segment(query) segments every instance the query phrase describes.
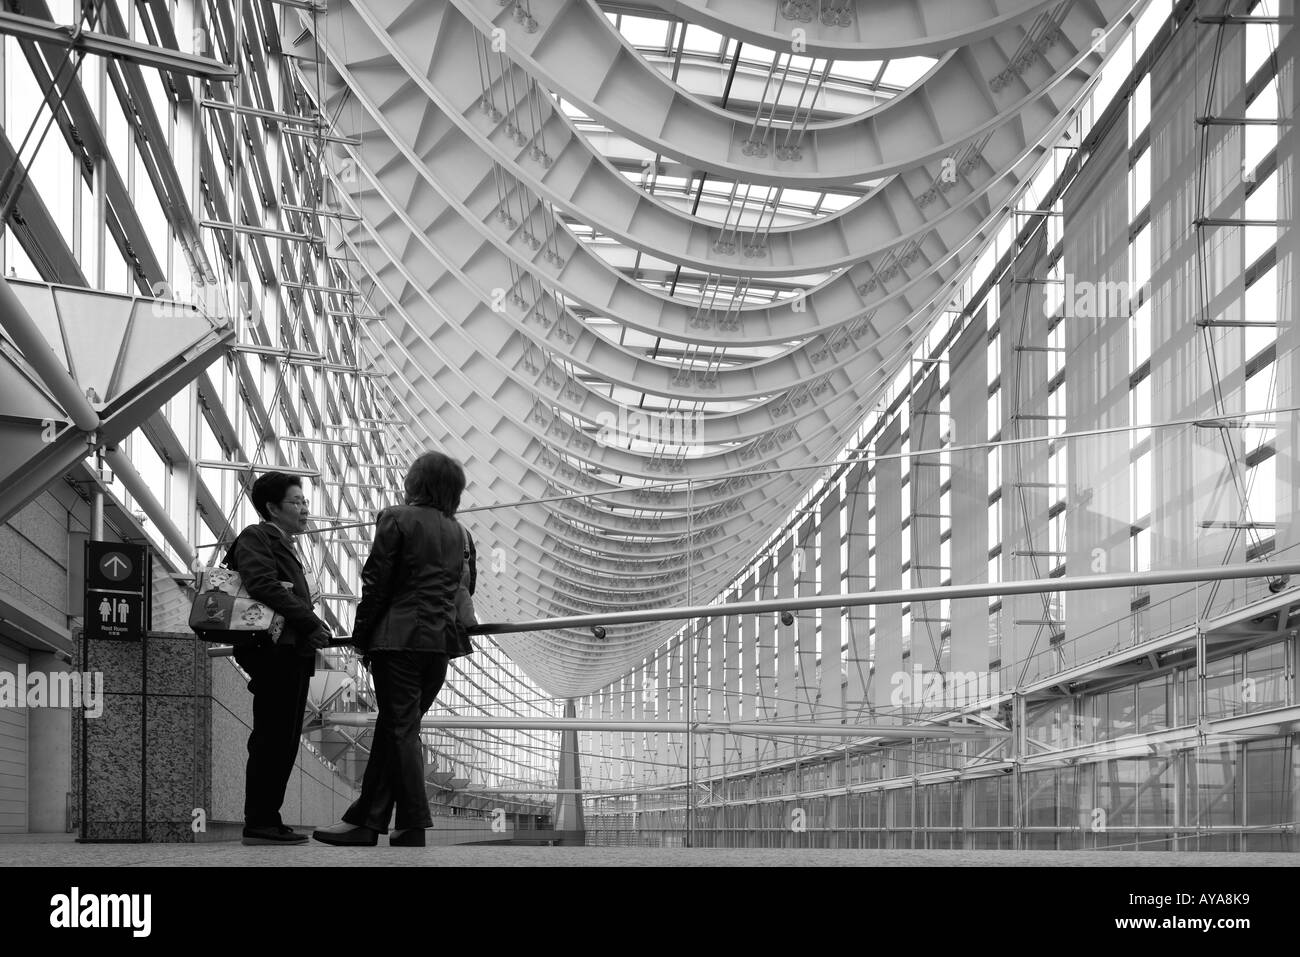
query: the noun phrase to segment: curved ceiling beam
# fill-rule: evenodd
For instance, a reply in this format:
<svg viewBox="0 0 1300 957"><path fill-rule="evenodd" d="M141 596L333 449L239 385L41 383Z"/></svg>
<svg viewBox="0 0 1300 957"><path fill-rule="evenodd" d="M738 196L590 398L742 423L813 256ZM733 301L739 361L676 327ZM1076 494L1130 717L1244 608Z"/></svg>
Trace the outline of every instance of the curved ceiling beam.
<svg viewBox="0 0 1300 957"><path fill-rule="evenodd" d="M683 383L677 372L644 362L588 331L578 318L573 317L564 334L586 338L590 341L564 350L576 364L590 368L631 388L643 389L668 396L680 396ZM813 362L800 366L788 375L773 374L774 360L768 359L745 367L720 370L707 381L695 398L703 400L714 398L744 398L784 391L806 381L806 377L828 371ZM455 220L446 218L440 210L425 221L443 223L452 231L453 255L489 274L479 286L479 297L484 302L500 302L500 293L511 274L504 264L492 268L486 245L466 248ZM884 305L887 312L876 311L871 319L878 327L885 327L895 311L903 318L915 312L918 283L924 286L928 276L901 289L899 298ZM424 163L417 167L401 163L394 155L384 159L397 171L394 175L405 179L412 189L421 188L419 178L409 170L420 169L430 187L440 181L424 169ZM785 306L789 318L787 329L794 323L807 325L819 316L815 301L813 307L802 312L792 305ZM859 315L871 306L871 300L854 290L852 294ZM559 316L559 306L542 296L543 306L549 317ZM413 233L429 236L429 227L410 226ZM678 318L685 323L689 314L684 308L677 307ZM521 326L534 311L531 307L518 321ZM632 377L624 370L640 368L642 375ZM626 309L611 311L622 318ZM877 301L884 298L881 283ZM540 259L542 252L533 250L531 254ZM372 148L382 151L382 141ZM991 220L992 214L987 212L982 219ZM412 149L406 158L415 161ZM394 204L400 208L405 208L405 201ZM798 333L785 333L786 339ZM704 341L717 342L715 336ZM672 308L670 300L663 308Z"/></svg>
<svg viewBox="0 0 1300 957"><path fill-rule="evenodd" d="M1109 32L1141 0L1067 0L1032 25L1012 24L999 37L977 41L950 54L912 88L865 115L810 126L794 143L760 118L740 117L690 95L645 61L587 0L558 0L533 6L541 25L531 34L494 0L450 0L482 35L502 37L505 55L523 66L549 89L651 151L682 159L699 169L748 182L812 188L856 184L941 158L984 134L1036 100L1079 61L1102 58L1094 49L1095 31ZM477 50L476 40L446 5L421 3L437 40L427 48L426 60L434 73L476 65L456 62ZM411 19L395 8L411 0L354 0L361 11L372 10L381 22L400 18L406 30Z"/></svg>
<svg viewBox="0 0 1300 957"><path fill-rule="evenodd" d="M1016 145L1029 144L1030 153L985 192L974 190L962 179L945 197L950 212L895 260L865 263L813 286L798 296L767 306L704 307L646 288L598 255L519 182L502 182L502 175L454 125L429 120L418 126L401 106L420 94L413 86L400 98L377 104L359 90L353 97L366 107L365 121L355 117L341 127L364 143L360 148L348 148L351 158L409 197L411 210L422 209L431 230L449 235L456 246L467 243L462 257L480 273L500 270L496 288L509 288L513 270L500 260L502 256L597 314L616 316L622 325L682 342L712 345L766 345L782 343L849 324L898 297L906 297L930 273L951 272L954 251L978 239L980 229L997 217L997 204L1013 195L1025 166L1042 155L1027 135L1015 133ZM482 238L466 236L465 223ZM421 111L427 106L422 97L414 102ZM453 208L464 224L447 215ZM423 151L412 141L419 132ZM881 278L896 261L901 265Z"/></svg>
<svg viewBox="0 0 1300 957"><path fill-rule="evenodd" d="M428 369L461 371L455 363L457 353L443 353L444 364L438 365L439 355L419 356L403 348L404 357L395 359L394 366L401 375L399 381L412 389L418 377L427 379L438 393L437 403L444 413L434 424L433 435L464 435L481 429L484 433L482 440L468 441L467 448L517 448L531 443L528 437L513 435L499 421L495 421L485 399L472 402L474 383L483 380L470 370L455 392L434 383ZM732 486L730 491L745 487L758 496L754 500L726 510L730 513L743 512L747 517L747 526L763 530L767 516L755 510L773 498L783 498L782 490L746 475L748 481ZM712 511L728 503L729 499L718 494L729 490L704 487L697 491L697 502L709 502L711 508L699 514L693 523L695 534L711 540L718 534L725 534L725 528L714 529ZM640 521L607 528L610 533L660 536L667 521L656 519L649 522ZM512 485L506 494L520 496L553 494L556 490L550 487L550 479L542 488L526 479ZM828 447L833 454L840 440L841 431L832 429L828 438L831 445L807 451L816 460L822 459ZM791 495L801 495L806 477L797 474L783 477ZM675 552L670 542L652 548L661 558L671 558ZM576 516L588 524L595 519L585 507L579 505L573 509ZM504 540L514 543L525 542L529 536L519 535L520 528L516 527ZM668 534L688 534L692 527L679 522ZM416 390L418 401L431 407L431 395ZM784 504L777 508L773 520L779 520L790 505ZM575 537L571 543L585 542L590 536L584 532ZM497 495L503 494L500 485L493 480L491 487ZM454 421L447 415L461 413L465 414L461 421ZM547 506L552 510L565 511L567 506ZM496 470L499 475L501 456L497 456ZM541 469L524 460L524 467ZM783 463L774 460L772 467L780 467ZM551 519L549 514L543 524L549 526ZM568 516L558 516L562 521Z"/></svg>
<svg viewBox="0 0 1300 957"><path fill-rule="evenodd" d="M917 169L893 178L841 212L790 228L740 228L697 219L644 193L597 153L547 98L523 81L511 85L518 109L544 117L541 141L550 152L545 166L534 158L533 147L506 136L513 114L492 118L477 110L462 88L442 90L415 67L407 33L388 34L347 7L340 13L347 25L345 51L324 36L324 50L335 68L349 77L348 87L367 93L367 102L413 103L416 110L428 110L428 100L440 107L444 116L418 119L430 138L447 139L444 118L475 139L480 148L544 199L603 233L658 257L706 271L757 276L806 275L862 262L870 256L892 257L926 238L927 232L960 215L971 202L992 190L994 203L1000 177L1052 129L1066 123L1066 107L1092 77L1092 58L1062 77L1047 100L996 130L984 143L973 144L935 169ZM387 68L390 62L400 63L419 90L413 90ZM952 234L970 234L971 223L968 218L947 230L948 247L955 244ZM330 100L328 110L349 117L339 92ZM876 260L882 270L891 264Z"/></svg>
<svg viewBox="0 0 1300 957"><path fill-rule="evenodd" d="M430 178L405 164L393 163L375 179L394 184L378 208L368 204L369 191L358 194L366 215L383 217L376 224L398 254L421 263L421 274L436 278L439 261L448 272L427 287L433 296L453 303L468 288L491 314L497 343L510 332L501 320L578 366L626 387L667 397L704 401L752 399L785 392L851 361L865 349L877 348L949 286L973 252L969 238L960 252L946 258L942 269L900 283L899 292L864 296L857 290L843 289L851 315L825 334L825 342L842 346L828 350L817 335L816 307L810 296L803 311L789 304L786 340L810 339L775 356L706 372L665 365L643 357L598 334L543 287L530 288L512 280L511 262L428 183ZM771 340L746 337L732 343L741 345ZM664 305L688 316L686 309L667 301ZM719 335L710 343L717 347L728 343ZM623 321L621 308L607 311ZM985 214L991 229L995 210ZM414 247L408 243L408 234L419 241Z"/></svg>
<svg viewBox="0 0 1300 957"><path fill-rule="evenodd" d="M366 220L364 227L384 246L390 261L379 268L401 268L408 283L447 314L456 316L453 324L472 335L486 353L519 355L521 363L528 361L526 340L558 357L633 389L654 392L659 388L670 398L700 399L763 397L776 393L788 393L814 381L833 397L838 389L860 379L914 340L923 307L940 300L951 290L961 272L915 284L924 285L927 296L906 302L899 300L879 310L867 321L836 336L815 339L798 349L754 365L719 371L711 383L680 378L673 369L639 356L597 335L579 320L571 321L564 336L555 333L559 322L539 323L535 311L505 301L497 287L488 288L443 256L432 241L433 227L422 228L406 211L419 205L364 189L358 193L356 207ZM772 408L747 413L740 411L709 415L710 443L740 441L748 434L763 435L772 430ZM588 415L595 409L593 424L600 425L602 415L616 413L618 407L593 398L587 405ZM713 475L740 470L710 463ZM566 386L556 381L555 390L564 394ZM540 352L531 361L537 372ZM687 387L693 382L699 387L691 394ZM729 453L741 457L744 449Z"/></svg>
<svg viewBox="0 0 1300 957"><path fill-rule="evenodd" d="M801 54L843 60L901 58L921 55L935 56L1003 30L1007 25L1039 13L1057 0L855 0L824 18L812 11L807 19L789 18L781 13L781 3L750 0L646 0L651 6L745 43L776 50L790 48L796 28L803 30Z"/></svg>
<svg viewBox="0 0 1300 957"><path fill-rule="evenodd" d="M403 356L391 358L405 385L424 377L436 395L423 398L443 411L437 426L459 436L482 430L484 438L467 446L473 451L482 446L507 449L545 484L514 479L506 497L522 498L551 496L577 477L568 461L585 461L613 474L631 474L622 466L635 465L646 470L645 478L710 483L696 492L695 508L703 501L718 507L745 493L757 496L730 509L750 514L766 500L779 496L782 485L803 489L807 477L796 473L776 480L753 476L754 456L721 462L740 466L733 474L684 475L699 459L685 460L665 477L662 471L675 463L632 456L561 427L557 440L554 428L540 428L552 419L536 417L537 405L528 392L504 386L489 394L480 388L487 375L485 353L474 353L452 339L462 333L456 324L431 319L432 300L403 300L384 276L384 269L395 270L386 250L379 248L373 262L366 244L349 243L365 271L401 318L390 322L389 329ZM828 441L833 448L847 428L860 420L860 409L872 402L911 348L898 352L897 360L878 367L855 381L852 404L835 415L819 412L796 434L774 437L766 449L780 454L765 464L772 469L796 468L822 459ZM647 496L648 505L637 505L635 497L593 477L582 490L607 496L606 502L661 512L682 511L690 504L682 491ZM689 526L683 518L669 516L652 522L611 520L604 530L614 533L669 536L684 533ZM715 519L706 512L692 520L695 528L705 528ZM804 404L817 404L812 393ZM592 516L583 510L583 518L591 523Z"/></svg>

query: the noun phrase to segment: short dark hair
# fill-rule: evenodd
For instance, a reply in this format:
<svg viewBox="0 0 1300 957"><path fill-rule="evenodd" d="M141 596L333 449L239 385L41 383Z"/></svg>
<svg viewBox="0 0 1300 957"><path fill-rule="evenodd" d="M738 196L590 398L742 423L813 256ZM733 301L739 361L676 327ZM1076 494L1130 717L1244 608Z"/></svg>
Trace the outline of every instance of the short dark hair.
<svg viewBox="0 0 1300 957"><path fill-rule="evenodd" d="M251 502L258 515L265 520L271 520L266 506L272 503L278 505L282 503L291 487L301 487L303 481L297 476L272 470L259 476L253 484L250 495Z"/></svg>
<svg viewBox="0 0 1300 957"><path fill-rule="evenodd" d="M440 452L426 452L418 457L409 469L404 482L406 504L428 506L435 508L449 516L454 515L459 507L462 494L466 486L466 477L460 462Z"/></svg>

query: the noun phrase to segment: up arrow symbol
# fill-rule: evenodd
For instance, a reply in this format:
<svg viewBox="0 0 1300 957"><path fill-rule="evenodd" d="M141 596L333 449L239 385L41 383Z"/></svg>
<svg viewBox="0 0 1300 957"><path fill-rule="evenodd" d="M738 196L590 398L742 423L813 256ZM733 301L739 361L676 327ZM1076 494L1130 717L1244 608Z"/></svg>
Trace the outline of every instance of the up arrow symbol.
<svg viewBox="0 0 1300 957"><path fill-rule="evenodd" d="M105 562L105 566L110 575L117 577L124 577L125 573L124 570L129 570L130 567L128 563L124 561L120 555L114 553Z"/></svg>

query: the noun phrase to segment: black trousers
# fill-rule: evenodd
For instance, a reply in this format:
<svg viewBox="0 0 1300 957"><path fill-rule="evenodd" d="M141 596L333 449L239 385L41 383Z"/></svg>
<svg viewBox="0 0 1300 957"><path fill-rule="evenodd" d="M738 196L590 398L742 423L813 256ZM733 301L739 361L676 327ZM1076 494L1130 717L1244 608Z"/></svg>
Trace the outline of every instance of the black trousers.
<svg viewBox="0 0 1300 957"><path fill-rule="evenodd" d="M248 688L253 694L253 727L248 740L244 817L247 827L273 827L282 824L280 809L284 801L286 788L298 755L310 679L314 670L314 658L302 656L291 646L276 646L269 648L241 649L236 651L234 658L250 677Z"/></svg>
<svg viewBox="0 0 1300 957"><path fill-rule="evenodd" d="M412 651L376 651L371 653L371 670L377 701L378 711L371 750L364 774L360 796L343 816L343 822L386 833L396 807L396 829L429 828L432 824L425 785L425 766L420 734L421 722L444 683L449 660L446 654Z"/></svg>

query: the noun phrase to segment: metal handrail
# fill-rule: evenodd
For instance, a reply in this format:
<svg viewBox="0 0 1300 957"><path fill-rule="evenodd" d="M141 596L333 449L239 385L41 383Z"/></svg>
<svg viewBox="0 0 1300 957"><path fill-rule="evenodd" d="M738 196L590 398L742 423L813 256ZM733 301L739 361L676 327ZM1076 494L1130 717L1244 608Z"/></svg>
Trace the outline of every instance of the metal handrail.
<svg viewBox="0 0 1300 957"><path fill-rule="evenodd" d="M971 737L981 739L1010 736L1011 730L980 725L934 725L898 724L883 725L782 722L753 722L555 718L527 718L469 717L453 715L425 716L420 726L425 729L539 730L548 731L581 730L612 732L639 732L827 737L874 737L898 739ZM321 716L326 725L363 728L373 726L377 716L373 713L345 712L327 712Z"/></svg>
<svg viewBox="0 0 1300 957"><path fill-rule="evenodd" d="M799 611L1026 594L1034 594L1252 578L1268 578L1274 591L1282 591L1291 575L1300 575L1300 561L1269 563L1241 563L1178 569L1072 576L1005 582L939 586L842 594L837 593L764 600L657 609L646 609L509 622L481 623L470 628L470 634L489 635L552 631L562 629L591 629L597 638L604 638L605 626L654 622L721 618L773 612L782 613L782 624L793 625L793 612ZM211 658L232 653L230 646L213 646L207 651ZM352 644L346 636L337 636L329 646L338 647Z"/></svg>
<svg viewBox="0 0 1300 957"><path fill-rule="evenodd" d="M1267 578L1284 586L1286 578L1300 573L1300 561L1271 563L1244 563L1131 573L1111 573L991 583L980 583L842 594L838 593L744 602L734 602L663 609L645 609L514 622L482 623L470 629L473 634L492 635L565 629L602 628L608 625L637 624L647 622L721 618L771 612L785 612L1024 594L1033 594L1248 578ZM783 618L784 625L794 623Z"/></svg>

